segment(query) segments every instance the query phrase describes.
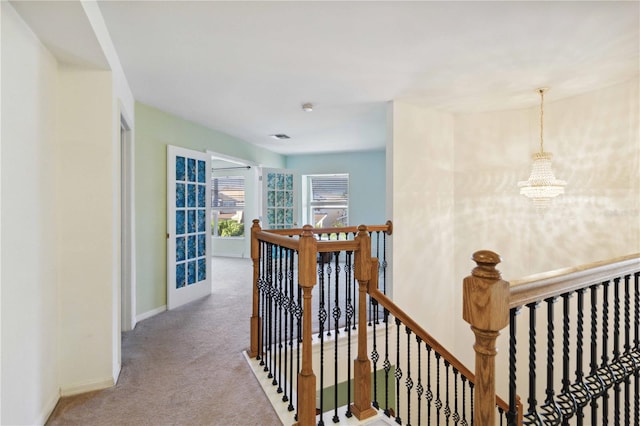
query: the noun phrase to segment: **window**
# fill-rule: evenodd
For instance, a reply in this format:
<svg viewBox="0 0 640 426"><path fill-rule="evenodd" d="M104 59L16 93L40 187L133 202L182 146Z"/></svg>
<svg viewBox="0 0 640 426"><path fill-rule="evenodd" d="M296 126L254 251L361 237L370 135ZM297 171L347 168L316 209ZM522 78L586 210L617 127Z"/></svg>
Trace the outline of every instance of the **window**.
<svg viewBox="0 0 640 426"><path fill-rule="evenodd" d="M245 197L245 184L244 177L240 176L228 176L224 177L212 177L212 235L216 237L244 237L244 219Z"/></svg>
<svg viewBox="0 0 640 426"><path fill-rule="evenodd" d="M348 226L349 174L333 174L331 175L311 175L305 176L305 220L317 228L322 228L341 227Z"/></svg>

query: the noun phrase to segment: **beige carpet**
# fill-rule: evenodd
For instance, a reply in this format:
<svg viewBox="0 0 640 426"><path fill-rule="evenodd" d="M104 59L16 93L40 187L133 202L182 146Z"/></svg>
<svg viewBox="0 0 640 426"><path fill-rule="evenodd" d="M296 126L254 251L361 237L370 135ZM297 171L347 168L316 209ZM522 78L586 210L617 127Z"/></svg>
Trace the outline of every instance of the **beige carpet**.
<svg viewBox="0 0 640 426"><path fill-rule="evenodd" d="M117 385L109 389L61 399L46 425L248 425L282 425L242 355L249 345L249 320L251 313L251 262L247 259L214 258L214 290L211 296L174 310L162 313L137 324L135 330L122 334L122 370Z"/></svg>

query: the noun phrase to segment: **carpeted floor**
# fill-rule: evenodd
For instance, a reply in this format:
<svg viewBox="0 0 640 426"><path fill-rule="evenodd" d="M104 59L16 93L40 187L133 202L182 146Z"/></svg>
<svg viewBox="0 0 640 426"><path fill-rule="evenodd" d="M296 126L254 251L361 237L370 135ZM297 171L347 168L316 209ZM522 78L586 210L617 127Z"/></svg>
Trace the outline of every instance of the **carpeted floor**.
<svg viewBox="0 0 640 426"><path fill-rule="evenodd" d="M46 425L96 425L219 425L223 426L282 425L241 353L249 346L249 320L251 313L251 263L248 259L214 258L213 266L214 276L213 294L206 298L174 310L165 312L138 323L135 330L122 334L122 368L117 386L108 389L61 399Z"/></svg>

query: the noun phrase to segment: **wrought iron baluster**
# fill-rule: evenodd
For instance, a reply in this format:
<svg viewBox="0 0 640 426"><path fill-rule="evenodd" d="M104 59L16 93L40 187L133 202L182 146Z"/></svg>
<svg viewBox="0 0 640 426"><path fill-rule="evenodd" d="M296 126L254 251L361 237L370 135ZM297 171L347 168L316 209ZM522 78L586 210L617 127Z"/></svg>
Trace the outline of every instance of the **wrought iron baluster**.
<svg viewBox="0 0 640 426"><path fill-rule="evenodd" d="M293 356L294 334L295 301L294 298L294 267L295 251L290 249L289 267L288 271L289 287L289 297L288 301L289 305L289 318L290 323L289 346L290 359L289 372L289 400L288 411L293 411L294 409L292 401L294 376L293 369Z"/></svg>
<svg viewBox="0 0 640 426"><path fill-rule="evenodd" d="M385 373L385 406L384 414L388 417L392 416L391 415L389 404L389 374L391 366L389 359L389 325L388 318L389 312L385 307L383 312L385 325L385 358L383 364L384 369Z"/></svg>
<svg viewBox="0 0 640 426"><path fill-rule="evenodd" d="M335 285L334 292L335 298L332 313L334 321L335 334L334 345L334 415L332 419L334 423L339 422L338 409L338 383L339 361L338 339L339 329L338 323L341 316L341 312L339 304L339 279L337 267L336 268L334 287ZM327 277L328 287L331 288L331 276L332 272L331 262L331 258L336 257L336 265L337 263L337 256L332 252L327 254L329 260L326 267L327 271ZM347 376L347 381L349 384L349 376ZM330 334L330 329L327 335L328 337Z"/></svg>
<svg viewBox="0 0 640 426"><path fill-rule="evenodd" d="M473 426L474 424L474 388L475 384L471 382L469 382L470 390L470 413L471 425Z"/></svg>
<svg viewBox="0 0 640 426"><path fill-rule="evenodd" d="M609 312L609 291L610 282L606 280L603 284L603 320L602 331L601 368L608 370L609 368L608 350ZM607 385L603 383L602 402L602 418L603 424L608 424L609 405L608 403L609 397Z"/></svg>
<svg viewBox="0 0 640 426"><path fill-rule="evenodd" d="M441 355L437 352L435 352L436 362L436 397L435 401L436 413L436 425L438 426L440 425L441 411L443 405L442 403L440 389L440 369Z"/></svg>
<svg viewBox="0 0 640 426"><path fill-rule="evenodd" d="M412 332L410 328L405 325L405 331L407 335L407 375L405 381L405 385L407 389L407 417L406 415L407 422L407 426L410 426L411 418L411 390L413 387L413 381L411 375L411 362L410 358L411 352L411 336Z"/></svg>
<svg viewBox="0 0 640 426"><path fill-rule="evenodd" d="M272 337L273 337L272 321L273 315L273 251L274 247L273 243L268 245L267 260L267 265L268 305L268 323L267 346L267 359L264 371L268 371L268 378L273 378L273 353L272 349L273 341Z"/></svg>
<svg viewBox="0 0 640 426"><path fill-rule="evenodd" d="M578 297L577 310L576 333L577 338L576 343L576 369L575 373L576 377L575 381L577 389L582 391L585 396L584 401L577 401L576 421L578 426L582 426L584 416L583 407L585 406L589 392L583 380L584 376L583 367L583 340L584 318L584 296L586 292L586 289L581 289L577 291Z"/></svg>
<svg viewBox="0 0 640 426"><path fill-rule="evenodd" d="M539 306L539 302L534 302L526 305L529 310L529 382L528 411L527 416L531 422L536 422L543 423L537 411L536 388L536 310Z"/></svg>
<svg viewBox="0 0 640 426"><path fill-rule="evenodd" d="M626 275L624 278L624 336L625 334L624 352L627 357L631 357L630 352L631 347L630 334L630 275ZM625 399L624 404L625 424L631 424L630 399L630 376L625 381ZM634 365L633 360L630 365Z"/></svg>
<svg viewBox="0 0 640 426"><path fill-rule="evenodd" d="M373 323L373 330L371 359L373 367L373 395L372 406L379 410L380 408L378 399L377 378L377 363L379 359L379 354L377 348L377 336L376 325L378 325L377 316L378 318L378 301L372 298L371 299L372 303L373 301L375 315L376 319Z"/></svg>
<svg viewBox="0 0 640 426"><path fill-rule="evenodd" d="M387 267L386 242L386 233L387 232L383 233L383 260L381 264L382 265L383 277L383 286L382 290L384 295L386 295L387 291L386 284L386 271Z"/></svg>
<svg viewBox="0 0 640 426"><path fill-rule="evenodd" d="M265 316L265 295L264 291L265 271L265 266L266 258L264 250L265 242L259 240L259 276L258 280L259 298L259 319L260 317L258 335L258 354L256 359L260 361L259 365L264 366L264 341L263 337Z"/></svg>
<svg viewBox="0 0 640 426"><path fill-rule="evenodd" d="M321 255L317 268L318 272L319 290L320 290L318 315L319 321L319 332L318 336L320 339L320 356L319 389L324 390L324 336L325 338L324 328L327 317L327 311L325 307L325 286L324 263L323 257ZM324 412L324 392L320 391L320 416L318 426L323 426L324 422L323 418Z"/></svg>
<svg viewBox="0 0 640 426"><path fill-rule="evenodd" d="M563 305L563 336L562 340L563 344L562 348L563 352L562 382L561 399L562 421L564 426L568 426L568 419L572 417L576 411L576 402L570 389L571 382L570 377L570 305L569 301L572 294L571 292L562 295Z"/></svg>
<svg viewBox="0 0 640 426"><path fill-rule="evenodd" d="M518 415L516 401L517 394L516 379L516 372L517 368L516 361L517 342L516 337L516 316L520 314L521 307L515 307L510 310L509 344L509 401L508 424L511 425L516 425Z"/></svg>
<svg viewBox="0 0 640 426"><path fill-rule="evenodd" d="M554 321L554 309L553 305L558 298L552 297L546 299L547 307L547 383L545 404L548 405L548 409L552 410L556 414L548 413L552 419L555 415L559 420L562 416L560 410L555 401L554 384L554 334L555 330Z"/></svg>
<svg viewBox="0 0 640 426"><path fill-rule="evenodd" d="M403 375L401 367L400 352L400 329L401 323L399 319L395 317L396 331L396 363L395 367L394 376L396 380L396 407L395 420L398 424L402 425L401 414L401 409L400 386L400 381Z"/></svg>
<svg viewBox="0 0 640 426"><path fill-rule="evenodd" d="M590 345L591 349L590 372L590 376L595 376L598 380L597 371L597 288L599 284L597 284L590 287L591 303L591 340ZM591 415L592 419L597 419L597 393L591 395L591 400L590 404L591 410Z"/></svg>
<svg viewBox="0 0 640 426"><path fill-rule="evenodd" d="M276 301L277 313L276 320L278 333L277 342L278 352L277 350L278 366L278 378L277 383L274 376L274 384L279 384L278 385L277 393L283 393L282 384L282 349L283 345L282 332L283 308L282 299L283 294L282 290L283 280L282 262L283 254L283 247L279 246L278 249L277 268L278 290Z"/></svg>
<svg viewBox="0 0 640 426"><path fill-rule="evenodd" d="M427 401L427 424L431 425L431 406L434 396L432 390L432 386L431 373L432 369L431 365L432 361L432 347L425 342L425 347L427 351L427 390L425 394Z"/></svg>
<svg viewBox="0 0 640 426"><path fill-rule="evenodd" d="M451 413L449 397L450 398L449 380L450 376L449 370L450 366L449 362L445 360L444 364L445 366L445 381L446 385L445 388L445 401L444 412L446 421L446 425L449 425L449 420Z"/></svg>
<svg viewBox="0 0 640 426"><path fill-rule="evenodd" d="M284 339L281 339L281 344L284 349L284 366L283 373L284 379L281 383L283 390L282 402L287 402L288 400L287 384L291 381L291 378L287 378L288 370L288 355L290 342L288 338L289 334L289 318L290 314L289 291L289 265L290 249L285 248L284 250L283 292L282 305L284 312Z"/></svg>
<svg viewBox="0 0 640 426"><path fill-rule="evenodd" d="M416 389L417 397L417 424L420 425L421 423L421 414L422 410L421 409L422 405L421 400L424 390L422 383L421 354L422 352L421 347L422 339L416 334L417 347L418 363L417 361L418 369L418 377Z"/></svg>
<svg viewBox="0 0 640 426"><path fill-rule="evenodd" d="M640 272L635 272L634 275L634 339L633 343L636 350L640 345L640 336L639 338L640 330ZM640 370L636 368L634 375L634 425L640 424Z"/></svg>
<svg viewBox="0 0 640 426"><path fill-rule="evenodd" d="M620 319L620 299L619 295L620 283L620 277L616 277L614 280L614 338L613 356L612 363L620 363L620 341L619 337ZM622 377L615 376L614 397L614 424L620 424L620 397L621 387L620 385ZM618 368L617 372L621 372Z"/></svg>
<svg viewBox="0 0 640 426"><path fill-rule="evenodd" d="M351 352L351 333L350 324L354 314L352 302L349 298L350 293L348 288L349 280L349 273L348 268L345 263L345 297L346 295L345 304L345 308L346 312L345 317L345 328L347 332L347 406L345 416L348 418L352 417L351 406L351 379L352 375L351 368L352 365L351 360L352 357ZM339 257L340 253L336 251L336 277L338 277L341 269L339 262ZM336 334L339 333L337 322L336 324ZM350 255L348 261L350 264ZM347 262L346 258L344 262ZM338 291L337 286L336 291Z"/></svg>
<svg viewBox="0 0 640 426"><path fill-rule="evenodd" d="M461 374L462 390L462 401L461 405L462 409L462 420L461 425L465 426L469 423L467 421L466 410L467 405L466 400L466 386L467 380L466 376L462 375Z"/></svg>
<svg viewBox="0 0 640 426"><path fill-rule="evenodd" d="M297 326L297 340L296 357L297 359L296 372L299 373L301 369L300 362L301 364L301 356L302 330L303 303L302 296L302 288L298 282L297 289L297 305L296 312ZM296 393L296 410L297 412L299 399ZM298 415L296 411L295 420L298 421Z"/></svg>

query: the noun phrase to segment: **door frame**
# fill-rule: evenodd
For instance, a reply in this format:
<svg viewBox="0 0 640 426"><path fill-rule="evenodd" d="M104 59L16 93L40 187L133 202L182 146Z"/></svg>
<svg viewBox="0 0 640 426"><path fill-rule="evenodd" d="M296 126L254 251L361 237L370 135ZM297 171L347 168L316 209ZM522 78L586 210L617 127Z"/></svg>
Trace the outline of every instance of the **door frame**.
<svg viewBox="0 0 640 426"><path fill-rule="evenodd" d="M120 279L120 309L121 331L128 331L133 329L136 324L136 277L135 267L136 263L135 246L135 192L134 145L133 132L128 120L121 114L120 119L120 215L121 222L120 261L121 268Z"/></svg>

